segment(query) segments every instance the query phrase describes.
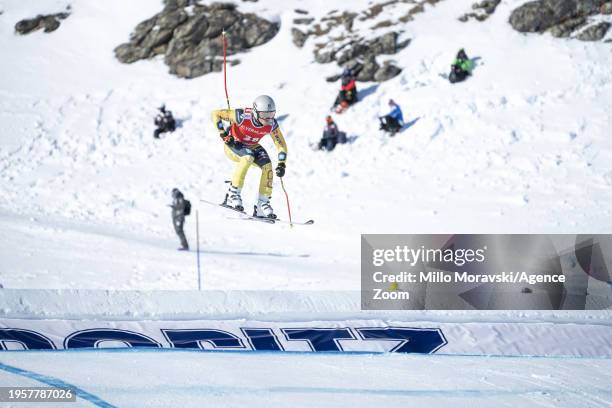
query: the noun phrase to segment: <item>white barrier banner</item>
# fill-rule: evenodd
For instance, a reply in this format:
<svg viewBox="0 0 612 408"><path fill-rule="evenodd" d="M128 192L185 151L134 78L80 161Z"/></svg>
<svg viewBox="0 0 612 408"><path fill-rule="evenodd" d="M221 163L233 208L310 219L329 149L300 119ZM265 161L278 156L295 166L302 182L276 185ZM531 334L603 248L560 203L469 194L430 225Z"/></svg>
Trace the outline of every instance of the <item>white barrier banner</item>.
<svg viewBox="0 0 612 408"><path fill-rule="evenodd" d="M420 322L416 323L378 320L319 321L301 322L270 322L243 320L159 321L107 321L2 319L0 323L0 350L39 350L129 347L217 350L319 352L384 352L468 355L612 357L612 326L603 324L541 323L448 323Z"/></svg>

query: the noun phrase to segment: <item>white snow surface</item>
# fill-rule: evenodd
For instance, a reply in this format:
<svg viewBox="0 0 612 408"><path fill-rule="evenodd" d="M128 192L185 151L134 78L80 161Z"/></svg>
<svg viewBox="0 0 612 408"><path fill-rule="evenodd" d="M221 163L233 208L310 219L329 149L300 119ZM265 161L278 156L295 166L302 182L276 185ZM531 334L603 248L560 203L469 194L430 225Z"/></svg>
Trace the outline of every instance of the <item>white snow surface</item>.
<svg viewBox="0 0 612 408"><path fill-rule="evenodd" d="M222 74L216 73L188 81L171 76L161 57L128 65L117 62L112 50L127 39L136 24L162 9L161 1L42 1L1 0L0 47L3 57L0 79L0 282L5 288L194 289L195 254L175 252L178 243L169 218L170 189L180 187L199 212L206 288L222 290L257 289L355 290L359 288L359 233L610 233L612 192L612 108L612 45L516 33L507 22L510 11L524 1L503 1L494 15L484 23L457 21L457 17L470 9L472 0L445 0L400 27L413 43L392 58L404 70L400 76L381 84L359 83L365 97L337 120L340 127L356 140L329 153L312 151L309 145L318 139L338 85L325 82L324 77L339 71L337 65L313 63L312 47L318 40L310 38L302 50L292 45L290 32L296 8L306 8L316 17L349 7L340 0L240 2L238 8L281 21L281 32L268 43L239 56L241 64L228 69L228 86L232 107L248 106L256 95L266 93L276 98L281 127L289 145L288 170L285 179L295 219L315 218L315 226L296 228L225 219L226 211L201 204L199 198L221 201L234 165L225 157L209 113L225 104ZM13 25L20 19L41 13L63 11L71 3L72 13L56 32L15 35ZM401 103L407 121L419 120L392 140L379 132L376 116L385 112L389 97ZM454 87L442 78L459 47L480 60L473 77ZM157 142L152 138L154 109L165 102L182 122L180 129ZM372 37L385 32L367 28L397 12L394 5L375 19L357 23L356 29ZM251 169L243 196L248 207L255 198L259 170ZM286 218L285 200L277 178L272 202L278 214ZM186 224L188 239L195 248L195 216L189 217ZM353 10L364 10L369 4L364 0L350 2ZM267 140L265 145L273 156L274 146Z"/></svg>
<svg viewBox="0 0 612 408"><path fill-rule="evenodd" d="M6 365L43 376L53 384L61 381L90 394L85 398L78 394L77 402L57 406L92 406L93 397L108 405L96 404L107 407L171 407L241 407L246 405L271 407L370 407L374 406L397 407L417 406L426 408L450 406L459 407L609 407L611 401L612 359L559 359L547 358L525 359L494 357L438 356L434 359L427 356L403 355L362 355L239 353L166 351L78 352L3 352L0 368L0 384L18 384L22 386L40 386L39 382L25 376L6 371ZM56 406L47 402L43 406Z"/></svg>

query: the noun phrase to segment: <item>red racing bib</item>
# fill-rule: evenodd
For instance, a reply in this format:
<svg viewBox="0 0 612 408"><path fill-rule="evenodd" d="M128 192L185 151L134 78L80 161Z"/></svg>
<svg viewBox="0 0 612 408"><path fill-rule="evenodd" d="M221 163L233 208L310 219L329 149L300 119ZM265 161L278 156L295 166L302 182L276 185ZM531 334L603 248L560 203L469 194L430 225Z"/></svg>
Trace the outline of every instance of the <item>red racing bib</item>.
<svg viewBox="0 0 612 408"><path fill-rule="evenodd" d="M269 134L278 127L278 125L275 119L273 125L256 125L252 113L252 109L247 108L245 109L236 109L236 123L233 123L231 127L231 133L234 138L245 145L256 145L265 135Z"/></svg>

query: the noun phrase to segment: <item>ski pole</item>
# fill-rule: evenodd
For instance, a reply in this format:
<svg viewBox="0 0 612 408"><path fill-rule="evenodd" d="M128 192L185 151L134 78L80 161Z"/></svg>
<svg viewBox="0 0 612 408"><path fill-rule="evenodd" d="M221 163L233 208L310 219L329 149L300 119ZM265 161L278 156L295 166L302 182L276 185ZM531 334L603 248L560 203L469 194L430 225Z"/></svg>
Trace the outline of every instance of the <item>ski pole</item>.
<svg viewBox="0 0 612 408"><path fill-rule="evenodd" d="M226 77L227 75L226 60L227 46L226 35L225 30L222 31L223 53L223 64L224 82L225 94L226 96L227 108L230 109L230 104L227 87L227 81Z"/></svg>
<svg viewBox="0 0 612 408"><path fill-rule="evenodd" d="M282 176L280 179L282 188L284 192L286 199L288 214L289 219L290 227L293 228L290 206L288 194L286 190L284 184Z"/></svg>

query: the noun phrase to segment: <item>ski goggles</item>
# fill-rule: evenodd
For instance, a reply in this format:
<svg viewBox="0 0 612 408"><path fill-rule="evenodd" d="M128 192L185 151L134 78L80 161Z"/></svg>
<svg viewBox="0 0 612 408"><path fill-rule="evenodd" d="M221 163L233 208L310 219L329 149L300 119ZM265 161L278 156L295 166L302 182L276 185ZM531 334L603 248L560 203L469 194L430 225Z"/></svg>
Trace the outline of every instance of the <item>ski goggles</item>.
<svg viewBox="0 0 612 408"><path fill-rule="evenodd" d="M257 114L260 119L269 120L274 119L276 111L258 111Z"/></svg>

